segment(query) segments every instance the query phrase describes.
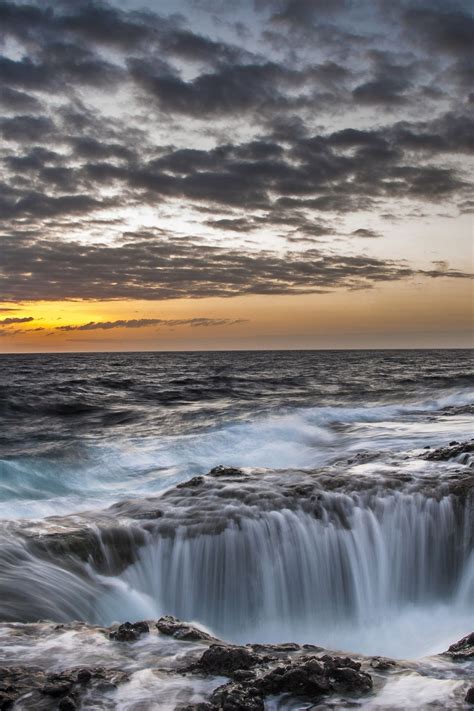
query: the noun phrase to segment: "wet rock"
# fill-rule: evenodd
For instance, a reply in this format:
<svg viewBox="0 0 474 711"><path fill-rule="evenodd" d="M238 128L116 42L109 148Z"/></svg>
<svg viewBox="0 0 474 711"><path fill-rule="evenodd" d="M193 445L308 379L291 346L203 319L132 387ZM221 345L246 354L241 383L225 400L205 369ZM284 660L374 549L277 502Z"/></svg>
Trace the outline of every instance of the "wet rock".
<svg viewBox="0 0 474 711"><path fill-rule="evenodd" d="M469 704L474 705L474 685L469 688L465 697L465 701Z"/></svg>
<svg viewBox="0 0 474 711"><path fill-rule="evenodd" d="M88 683L92 678L92 674L90 670L86 668L82 669L77 670L76 678L77 682L83 684Z"/></svg>
<svg viewBox="0 0 474 711"><path fill-rule="evenodd" d="M370 675L360 670L361 664L347 657L332 657L328 655L319 658L314 656L301 656L274 666L275 658L256 654L247 647L212 645L202 656L193 669L205 674L230 676L232 680L214 691L210 699L211 707L223 711L235 711L242 709L253 711L262 711L265 706L265 697L285 695L293 699L306 699L315 703L323 697L334 694L351 696L365 694L372 690L372 680Z"/></svg>
<svg viewBox="0 0 474 711"><path fill-rule="evenodd" d="M117 630L110 633L109 637L111 640L123 642L132 642L138 640L140 636L149 632L149 627L147 623L143 621L134 623L126 622L120 625Z"/></svg>
<svg viewBox="0 0 474 711"><path fill-rule="evenodd" d="M396 666L396 662L390 659L378 656L372 658L370 662L370 666L374 669L378 671L387 671L391 669Z"/></svg>
<svg viewBox="0 0 474 711"><path fill-rule="evenodd" d="M191 479L181 483L177 484L175 488L177 489L190 488L194 488L200 486L204 483L204 477L202 476L196 476Z"/></svg>
<svg viewBox="0 0 474 711"><path fill-rule="evenodd" d="M233 678L237 681L241 682L246 681L248 681L255 678L255 672L248 670L238 669L240 670L236 670L233 674Z"/></svg>
<svg viewBox="0 0 474 711"><path fill-rule="evenodd" d="M49 711L56 708L62 711L72 711L80 706L80 699L85 690L84 684L93 685L97 690L100 683L122 683L128 680L129 676L126 672L120 670L101 667L67 669L57 673L49 674L43 669L36 667L16 667L0 667L0 711L12 708L24 709L30 711Z"/></svg>
<svg viewBox="0 0 474 711"><path fill-rule="evenodd" d="M13 667L0 667L0 710L12 708L16 701L26 694L36 690L39 691L46 681L46 675L41 669L33 667L24 667L17 666Z"/></svg>
<svg viewBox="0 0 474 711"><path fill-rule="evenodd" d="M8 692L0 691L0 711L3 711L12 708L16 697L13 692Z"/></svg>
<svg viewBox="0 0 474 711"><path fill-rule="evenodd" d="M170 615L164 616L157 621L155 626L161 633L183 641L211 641L216 639L207 633L180 620Z"/></svg>
<svg viewBox="0 0 474 711"><path fill-rule="evenodd" d="M452 659L459 660L474 659L474 631L457 642L451 645L448 649L444 654L449 655Z"/></svg>
<svg viewBox="0 0 474 711"><path fill-rule="evenodd" d="M245 647L235 646L228 646L213 644L205 651L195 666L206 674L215 675L231 676L236 670L248 670L264 661L262 657L249 649Z"/></svg>
<svg viewBox="0 0 474 711"><path fill-rule="evenodd" d="M208 475L215 477L231 477L240 476L238 477L244 476L244 472L240 469L232 467L227 467L222 465L218 465L211 470Z"/></svg>
<svg viewBox="0 0 474 711"><path fill-rule="evenodd" d="M119 526L110 520L104 521L102 527L90 527L86 521L83 527L77 529L77 523L65 516L57 525L56 529L49 524L46 532L35 530L31 533L24 529L23 533L33 554L41 557L52 559L56 564L61 563L68 569L82 571L81 563L92 563L98 570L111 575L118 575L136 559L136 550L146 542L145 534L139 527Z"/></svg>
<svg viewBox="0 0 474 711"><path fill-rule="evenodd" d="M264 711L264 697L256 687L239 684L240 683L231 682L219 688L211 695L211 708L226 711L241 711L245 709L245 711Z"/></svg>
<svg viewBox="0 0 474 711"><path fill-rule="evenodd" d="M263 677L260 681L260 686L264 690L266 695L270 695L286 693L293 695L311 698L317 698L330 692L331 688L330 681L324 667L317 658L310 657L302 661L294 661L287 665L277 667Z"/></svg>
<svg viewBox="0 0 474 711"><path fill-rule="evenodd" d="M55 683L50 681L49 683L45 684L41 690L44 695L50 696L54 698L63 696L69 693L71 689L71 683L65 682L59 682Z"/></svg>
<svg viewBox="0 0 474 711"><path fill-rule="evenodd" d="M462 454L467 454L474 453L474 440L462 443L455 441L450 442L448 446L435 449L430 451L423 455L423 458L432 461L447 461L456 457Z"/></svg>

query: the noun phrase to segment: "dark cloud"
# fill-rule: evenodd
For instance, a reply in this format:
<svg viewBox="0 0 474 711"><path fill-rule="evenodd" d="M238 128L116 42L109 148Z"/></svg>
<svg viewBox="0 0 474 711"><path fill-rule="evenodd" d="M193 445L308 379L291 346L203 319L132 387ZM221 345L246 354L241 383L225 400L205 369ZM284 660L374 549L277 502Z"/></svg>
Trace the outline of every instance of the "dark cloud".
<svg viewBox="0 0 474 711"><path fill-rule="evenodd" d="M5 187L3 197L0 185L0 214L5 219L28 217L37 219L76 214L82 215L98 209L115 205L114 201L97 199L91 195L70 195L50 196L34 191L16 191L9 195L9 189Z"/></svg>
<svg viewBox="0 0 474 711"><path fill-rule="evenodd" d="M379 238L381 235L377 232L371 229L365 228L359 228L357 229L351 233L353 236L365 238Z"/></svg>
<svg viewBox="0 0 474 711"><path fill-rule="evenodd" d="M221 248L185 240L165 241L161 238L143 240L139 237L137 241L129 241L119 245L89 244L44 240L35 241L4 238L0 290L5 300L101 299L157 299L227 297L249 294L283 294L325 292L335 288L369 288L378 283L409 278L423 273L402 263L363 256L339 256L312 249L303 253L291 252L281 255L271 252ZM466 277L463 273L445 269L443 276Z"/></svg>
<svg viewBox="0 0 474 711"><path fill-rule="evenodd" d="M8 326L15 324L25 323L33 321L35 319L32 317L7 317L7 318L0 320L0 325L1 327ZM3 312L6 309L2 309Z"/></svg>
<svg viewBox="0 0 474 711"><path fill-rule="evenodd" d="M0 133L4 140L26 143L40 142L45 141L52 135L55 129L54 121L45 116L37 116L21 115L10 118L5 118L0 120Z"/></svg>
<svg viewBox="0 0 474 711"><path fill-rule="evenodd" d="M380 104L390 106L406 103L408 99L407 93L413 86L413 80L417 72L415 63L403 64L396 61L396 57L386 52L372 50L367 54L372 63L372 74L371 78L355 87L352 94L355 101L364 104Z"/></svg>
<svg viewBox="0 0 474 711"><path fill-rule="evenodd" d="M465 11L461 8L456 8L454 3L447 2L439 4L435 3L429 4L415 5L407 8L403 14L403 19L410 34L415 35L416 39L424 41L432 50L444 52L455 55L472 55L472 48L474 44L474 20L471 4L470 11Z"/></svg>
<svg viewBox="0 0 474 711"><path fill-rule="evenodd" d="M426 212L428 204L470 210L471 184L464 157L473 151L473 121L467 109L472 78L471 19L466 2L426 3L408 0L399 3L340 0L250 0L243 5L217 0L194 1L192 18L204 12L202 24L177 14L127 9L117 2L103 0L0 0L0 99L1 173L0 194L2 290L9 298L168 298L257 293L290 293L371 286L379 281L408 278L420 272L398 261L336 255L341 241L379 236L376 230L361 227L353 232L344 223L345 215L358 212L377 214ZM186 238L167 240L167 229L124 235L114 242L120 222L132 215L139 226L144 208L157 210L155 223L182 210L198 221L210 244L191 245ZM287 253L226 248L249 233L256 247L261 229L299 249L334 236L333 253L324 254L315 249ZM234 24L247 20L248 32ZM448 276L465 275L445 269Z"/></svg>
<svg viewBox="0 0 474 711"><path fill-rule="evenodd" d="M291 26L306 27L324 18L329 15L333 15L341 11L349 6L349 0L334 0L329 3L325 0L255 0L256 7L264 8L269 7L273 13L271 18L273 22L281 22Z"/></svg>
<svg viewBox="0 0 474 711"><path fill-rule="evenodd" d="M274 62L239 64L222 64L215 71L201 74L189 82L163 68L158 73L150 62L133 60L129 64L131 77L156 99L161 109L171 113L186 114L194 118L216 115L226 115L238 112L291 108L306 103L300 96L291 97L283 91L292 83L296 85L304 83L306 75L292 71Z"/></svg>
<svg viewBox="0 0 474 711"><path fill-rule="evenodd" d="M64 332L77 331L108 330L120 328L135 329L153 326L175 327L185 325L193 327L227 326L242 323L242 319L217 319L201 317L200 318L182 319L170 319L148 318L126 320L122 319L114 321L98 322L91 322L80 325L68 325L55 327L55 331L66 331Z"/></svg>
<svg viewBox="0 0 474 711"><path fill-rule="evenodd" d="M22 112L27 111L40 111L42 108L42 103L35 97L22 91L21 91L5 86L0 87L0 107Z"/></svg>

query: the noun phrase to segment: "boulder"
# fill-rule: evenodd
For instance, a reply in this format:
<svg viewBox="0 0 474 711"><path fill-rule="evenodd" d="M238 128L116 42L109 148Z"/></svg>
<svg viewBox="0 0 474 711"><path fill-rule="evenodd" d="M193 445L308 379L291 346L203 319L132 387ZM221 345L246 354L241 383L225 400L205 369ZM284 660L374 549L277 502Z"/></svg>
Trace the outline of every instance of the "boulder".
<svg viewBox="0 0 474 711"><path fill-rule="evenodd" d="M457 642L452 644L444 654L449 655L452 659L459 660L474 659L474 631L461 639Z"/></svg>
<svg viewBox="0 0 474 711"><path fill-rule="evenodd" d="M195 667L207 674L212 675L232 676L234 672L244 670L249 670L265 661L262 657L248 648L240 646L236 646L212 644L203 654Z"/></svg>
<svg viewBox="0 0 474 711"><path fill-rule="evenodd" d="M112 631L109 635L110 640L124 642L132 642L137 640L144 634L150 633L148 623L141 621L134 623L126 622L120 625L117 630Z"/></svg>
<svg viewBox="0 0 474 711"><path fill-rule="evenodd" d="M159 632L165 635L173 637L182 641L213 641L216 639L207 633L172 616L168 615L160 618L155 625Z"/></svg>

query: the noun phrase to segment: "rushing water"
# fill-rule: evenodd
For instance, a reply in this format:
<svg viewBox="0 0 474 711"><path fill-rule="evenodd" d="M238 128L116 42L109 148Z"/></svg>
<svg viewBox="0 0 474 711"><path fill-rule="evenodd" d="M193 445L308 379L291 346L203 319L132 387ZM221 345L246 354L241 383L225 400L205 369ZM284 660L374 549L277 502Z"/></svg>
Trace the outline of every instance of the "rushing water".
<svg viewBox="0 0 474 711"><path fill-rule="evenodd" d="M437 652L470 630L474 611L474 571L471 461L466 454L448 461L428 460L426 451L472 437L473 385L472 354L466 351L340 352L5 356L1 358L0 485L0 618L12 622L83 620L100 624L172 614L204 624L220 637L240 642L278 642L292 640L363 653L410 657ZM174 487L221 464L247 468L243 480L207 479L204 487ZM156 500L157 517L140 513L148 500ZM464 477L462 487L451 488L455 477ZM312 485L319 487L317 496L307 493ZM323 467L326 478L322 484L317 471ZM343 483L327 490L338 477Z"/></svg>

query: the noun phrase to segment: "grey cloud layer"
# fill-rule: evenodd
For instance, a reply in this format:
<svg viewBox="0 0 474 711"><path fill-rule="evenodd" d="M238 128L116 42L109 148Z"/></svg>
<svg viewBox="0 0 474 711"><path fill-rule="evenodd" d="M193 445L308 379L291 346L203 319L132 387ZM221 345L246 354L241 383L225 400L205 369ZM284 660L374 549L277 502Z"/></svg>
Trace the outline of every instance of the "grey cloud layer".
<svg viewBox="0 0 474 711"><path fill-rule="evenodd" d="M359 288L420 273L399 261L339 256L317 250L289 253L240 251L226 247L227 239L266 229L296 245L341 235L347 240L383 236L363 224L350 232L339 229L335 219L355 211L378 213L397 200L397 212L432 203L471 208L466 156L473 152L473 125L466 88L472 75L472 15L466 2L450 0L441 4L408 0L400 3L303 0L254 0L241 3L240 26L231 23L236 4L200 0L192 3L193 12L201 12L202 27L188 22L184 0L174 15L165 17L148 10L125 11L112 3L95 0L0 0L0 39L6 40L0 62L0 218L5 229L0 238L0 300L55 298L164 298L323 290L340 287ZM157 208L184 204L194 210L215 246L187 246L163 237L108 245L87 237L88 224L97 212L104 229L120 220L120 210L145 205ZM73 242L67 231L84 225L84 242ZM215 36L208 35L214 17Z"/></svg>
<svg viewBox="0 0 474 711"><path fill-rule="evenodd" d="M225 297L253 294L315 293L339 287L355 289L370 288L373 284L424 275L437 278L443 275L464 279L467 274L449 269L421 272L397 262L366 257L328 255L313 249L303 253L291 252L280 255L270 251L255 252L211 246L184 240L179 243L151 237L144 240L140 234L135 241L128 241L119 246L91 245L42 240L28 241L14 237L4 239L3 272L0 276L0 290L6 300L57 299L159 299Z"/></svg>

